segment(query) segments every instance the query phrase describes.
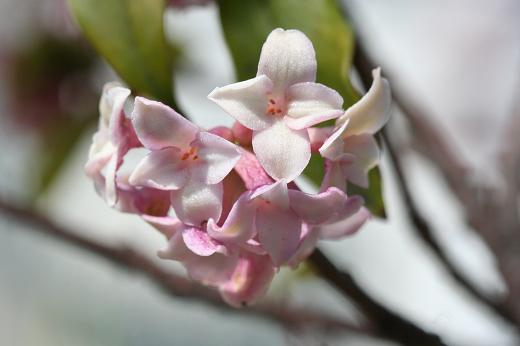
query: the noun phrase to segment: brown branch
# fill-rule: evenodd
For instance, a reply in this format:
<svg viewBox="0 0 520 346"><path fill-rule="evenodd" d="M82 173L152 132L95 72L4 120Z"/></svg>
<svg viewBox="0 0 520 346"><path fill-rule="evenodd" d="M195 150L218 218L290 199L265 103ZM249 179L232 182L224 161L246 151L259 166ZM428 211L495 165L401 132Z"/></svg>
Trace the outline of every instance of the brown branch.
<svg viewBox="0 0 520 346"><path fill-rule="evenodd" d="M464 207L468 222L478 233L494 253L498 261L499 268L510 291L503 302L493 302L466 283L465 279L453 272L455 279L473 295L518 328L520 324L520 274L517 263L520 263L520 222L516 208L516 197L520 192L518 185L507 181L508 189L506 198L496 198L500 193L496 191L483 191L482 187L476 186L469 176L469 171L466 164L452 148L437 124L433 123L428 115L410 99L393 88L393 101L402 110L413 130L414 138L420 145L422 152L436 164L452 191ZM367 82L371 80L370 73L373 64L358 43L354 63L362 79ZM430 241L430 239L424 238L427 244L431 246L444 264L444 256ZM514 176L514 172L504 171L504 177ZM482 198L482 194L487 194L487 198ZM424 224L419 224L419 228L423 228ZM424 233L420 233L424 236L429 237Z"/></svg>
<svg viewBox="0 0 520 346"><path fill-rule="evenodd" d="M89 239L81 235L82 233L70 231L56 224L49 219L29 209L13 206L0 199L0 213L10 217L27 226L25 229L38 232L97 255L112 263L117 265L122 269L129 270L147 277L167 294L173 297L179 297L196 301L200 301L227 312L245 314L276 322L290 331L296 331L311 328L316 331L327 332L352 332L370 335L369 329L354 326L350 323L328 315L307 309L287 307L280 304L270 303L259 304L245 309L235 309L223 302L215 290L200 285L186 278L162 269L146 257L128 248L109 246Z"/></svg>
<svg viewBox="0 0 520 346"><path fill-rule="evenodd" d="M429 333L381 305L373 299L358 285L350 274L337 268L319 249L316 249L313 254L309 257L309 261L320 275L322 277L351 299L354 303L369 320L373 326L373 333L377 336L395 341L405 345L415 346L419 345L424 346L436 346L445 345L437 335Z"/></svg>

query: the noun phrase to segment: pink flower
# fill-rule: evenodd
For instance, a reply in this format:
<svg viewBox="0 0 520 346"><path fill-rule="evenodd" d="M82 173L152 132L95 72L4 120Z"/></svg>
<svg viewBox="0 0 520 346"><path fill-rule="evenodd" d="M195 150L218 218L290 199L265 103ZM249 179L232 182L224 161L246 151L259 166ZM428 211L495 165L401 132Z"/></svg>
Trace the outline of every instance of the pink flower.
<svg viewBox="0 0 520 346"><path fill-rule="evenodd" d="M336 186L344 191L347 180L363 187L368 187L368 171L376 166L379 160L379 148L373 136L388 120L390 113L391 99L389 83L380 75L380 68L373 70L374 81L367 94L345 112L337 121L337 128L325 141L319 150L322 156L327 159L326 166L326 174L321 188Z"/></svg>
<svg viewBox="0 0 520 346"><path fill-rule="evenodd" d="M150 152L139 164L131 175L129 180L132 185L148 187L163 190L171 191L171 202L178 218L188 225L198 226L209 218L219 219L221 210L223 189L221 182L233 168L240 158L240 152L237 146L222 138L211 133L202 131L195 125L187 120L170 108L158 102L148 100L139 96L135 101L132 121L138 137L143 144Z"/></svg>
<svg viewBox="0 0 520 346"><path fill-rule="evenodd" d="M89 151L88 160L85 166L86 174L93 179L97 190L105 199L110 206L115 206L117 199L116 172L123 162L123 157L131 148L141 146L129 121L124 112L124 104L130 94L130 90L121 86L116 83L105 84L99 106L100 115L98 131L94 134L92 144Z"/></svg>
<svg viewBox="0 0 520 346"><path fill-rule="evenodd" d="M262 49L256 78L212 90L208 97L215 102L244 126L254 131L252 142L254 152L267 173L276 180L283 179L290 182L300 174L310 160L310 143L306 128L329 119L334 119L341 115L342 98L337 92L321 84L314 83L317 69L314 49L308 38L301 31L276 29L268 37Z"/></svg>

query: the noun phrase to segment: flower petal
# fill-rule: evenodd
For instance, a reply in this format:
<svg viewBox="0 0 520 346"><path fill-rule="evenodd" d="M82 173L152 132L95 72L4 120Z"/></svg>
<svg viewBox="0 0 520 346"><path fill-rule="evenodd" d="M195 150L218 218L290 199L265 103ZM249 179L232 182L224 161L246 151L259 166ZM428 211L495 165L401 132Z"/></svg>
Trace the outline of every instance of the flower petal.
<svg viewBox="0 0 520 346"><path fill-rule="evenodd" d="M290 205L287 185L286 181L282 179L273 183L269 185L265 185L255 190L251 195L251 199L259 198L272 204L282 210L287 210Z"/></svg>
<svg viewBox="0 0 520 346"><path fill-rule="evenodd" d="M219 287L220 292L224 300L232 306L239 307L251 304L264 295L268 289L271 282L275 274L276 270L268 256L262 256L246 253L240 256L236 267L229 281Z"/></svg>
<svg viewBox="0 0 520 346"><path fill-rule="evenodd" d="M184 242L189 249L196 254L200 256L208 256L212 255L217 252L227 254L225 247L219 244L214 240L204 231L200 229L196 228L187 228L183 230L182 235Z"/></svg>
<svg viewBox="0 0 520 346"><path fill-rule="evenodd" d="M347 110L343 116L338 119L338 123L343 123L346 119L350 119L350 124L347 130L349 135L364 134L362 133L373 134L380 130L388 120L390 116L391 98L390 86L387 80L381 77L381 69L377 68L372 71L373 78L373 82L369 90L360 100Z"/></svg>
<svg viewBox="0 0 520 346"><path fill-rule="evenodd" d="M258 209L256 219L256 226L258 234L258 238L261 244L268 253L276 267L285 263L295 254L298 247L300 238L302 223L295 213L290 210L283 211L272 205L263 205Z"/></svg>
<svg viewBox="0 0 520 346"><path fill-rule="evenodd" d="M357 135L349 136L345 139L344 144L344 151L349 154L356 156L356 165L360 166L363 170L367 172L378 164L380 155L380 151L377 143L375 139L372 135L365 134L363 135Z"/></svg>
<svg viewBox="0 0 520 346"><path fill-rule="evenodd" d="M229 173L240 159L241 153L238 146L216 135L206 132L199 132L196 141L191 144L198 149L197 154L201 164L192 166L190 172L192 179L207 184L215 184L221 182Z"/></svg>
<svg viewBox="0 0 520 346"><path fill-rule="evenodd" d="M216 103L225 111L246 127L253 130L260 130L268 127L272 120L267 114L268 102L268 96L272 91L272 82L266 75L260 75L255 78L214 89L207 97Z"/></svg>
<svg viewBox="0 0 520 346"><path fill-rule="evenodd" d="M300 175L309 162L311 155L309 138L306 130L293 130L287 127L283 121L275 121L273 125L261 131L254 132L252 144L254 152L262 166L269 175L276 180L285 179L289 182L293 180Z"/></svg>
<svg viewBox="0 0 520 346"><path fill-rule="evenodd" d="M100 129L109 129L110 125L114 120L119 118L119 116L123 111L123 107L126 100L130 95L131 91L127 88L123 87L118 83L116 82L112 82L104 85L102 94L99 105L100 121L99 125Z"/></svg>
<svg viewBox="0 0 520 346"><path fill-rule="evenodd" d="M241 158L235 167L235 171L240 177L244 183L246 189L253 190L259 187L264 185L271 184L273 181L271 177L267 175L265 171L254 154L247 150L243 149Z"/></svg>
<svg viewBox="0 0 520 346"><path fill-rule="evenodd" d="M156 150L172 146L180 148L186 148L194 140L196 135L199 131L198 127L186 119L169 107L159 102L149 100L142 97L136 97L134 108L132 115L132 122L138 137L145 147L151 150Z"/></svg>
<svg viewBox="0 0 520 346"><path fill-rule="evenodd" d="M225 242L244 243L253 237L256 232L254 224L255 211L256 211L255 207L250 200L250 192L244 192L238 199L233 206L221 228L215 223L213 219L208 219L207 230L208 234L213 238Z"/></svg>
<svg viewBox="0 0 520 346"><path fill-rule="evenodd" d="M171 200L172 206L177 216L183 223L195 226L199 226L204 222L210 219L218 220L222 211L222 202L223 190L222 183L211 185L206 185L195 182L191 182L182 189L171 192Z"/></svg>
<svg viewBox="0 0 520 346"><path fill-rule="evenodd" d="M180 156L180 150L174 147L170 147L157 151L152 151L144 158L141 161L129 177L130 184L137 186L147 186L153 188L164 190L176 190L181 188L188 182L189 174Z"/></svg>
<svg viewBox="0 0 520 346"><path fill-rule="evenodd" d="M188 260L183 262L186 267L189 277L205 285L218 286L222 285L228 282L232 276L236 268L238 259L237 255L224 255L218 252L210 256L204 257L195 255Z"/></svg>
<svg viewBox="0 0 520 346"><path fill-rule="evenodd" d="M347 179L345 174L342 168L341 162L337 162L333 161L325 160L325 173L320 187L320 191L324 191L330 187L335 187L343 191L346 191L346 183Z"/></svg>
<svg viewBox="0 0 520 346"><path fill-rule="evenodd" d="M315 248L319 238L319 233L313 228L315 227L303 223L301 236L298 248L296 252L293 256L288 262L288 265L293 268L295 268L313 252Z"/></svg>
<svg viewBox="0 0 520 346"><path fill-rule="evenodd" d="M334 214L340 210L347 200L346 194L342 191L334 187L330 187L324 192L317 194L310 194L295 190L289 190L289 197L292 210L307 223L314 224L322 223L331 218Z"/></svg>
<svg viewBox="0 0 520 346"><path fill-rule="evenodd" d="M328 137L323 144L319 149L320 154L325 158L330 160L335 161L339 160L340 156L345 153L344 146L344 136L346 131L349 124L349 120L348 119Z"/></svg>
<svg viewBox="0 0 520 346"><path fill-rule="evenodd" d="M288 108L287 115L284 120L288 126L294 129L301 129L309 127L324 121L336 118L343 114L342 108L343 100L338 92L321 84L308 82L306 83L300 83L290 86L287 92L288 103L287 108Z"/></svg>
<svg viewBox="0 0 520 346"><path fill-rule="evenodd" d="M184 226L178 219L173 217L167 216L153 216L144 214L146 215L140 215L144 220L160 232L169 240L174 234L183 230Z"/></svg>
<svg viewBox="0 0 520 346"><path fill-rule="evenodd" d="M317 228L317 232L319 232L321 239L326 239L333 240L341 238L352 234L359 230L364 223L369 219L371 214L366 208L361 208L357 213L350 217L338 222L326 225L322 225Z"/></svg>
<svg viewBox="0 0 520 346"><path fill-rule="evenodd" d="M317 66L314 49L312 43L301 31L295 30L284 30L279 28L272 31L267 38L262 48L259 62L257 75L267 75L272 81L274 85L273 93L279 96L283 96L287 88L294 84L304 82L314 82L316 77L316 72Z"/></svg>
<svg viewBox="0 0 520 346"><path fill-rule="evenodd" d="M333 128L331 127L310 127L312 128L307 128L308 133L311 144L311 148L312 152L318 152L320 147L323 145L327 138L331 137L330 136L333 132Z"/></svg>

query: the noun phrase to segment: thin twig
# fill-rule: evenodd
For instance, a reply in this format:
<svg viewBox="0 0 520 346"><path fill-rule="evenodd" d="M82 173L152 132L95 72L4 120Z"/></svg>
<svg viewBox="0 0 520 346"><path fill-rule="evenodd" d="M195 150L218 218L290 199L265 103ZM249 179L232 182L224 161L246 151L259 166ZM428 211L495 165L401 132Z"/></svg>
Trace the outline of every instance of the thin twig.
<svg viewBox="0 0 520 346"><path fill-rule="evenodd" d="M373 326L373 331L375 335L395 341L406 345L415 346L419 345L424 346L436 346L445 345L437 335L427 332L405 319L381 305L369 296L356 282L350 274L337 268L318 248L308 259L318 273L322 277L351 299L354 303L368 319Z"/></svg>
<svg viewBox="0 0 520 346"><path fill-rule="evenodd" d="M180 297L206 303L216 308L233 313L240 313L258 317L277 322L288 330L293 331L311 328L316 331L327 332L354 332L368 335L370 331L334 317L318 312L307 309L289 307L273 303L265 303L243 309L235 309L224 303L215 290L200 285L186 278L162 269L146 257L128 248L110 246L91 240L77 232L73 232L53 222L44 216L29 209L14 206L0 199L0 213L6 215L27 226L25 229L37 232L75 246L81 249L97 255L126 270L130 270L147 277L167 294L173 297Z"/></svg>

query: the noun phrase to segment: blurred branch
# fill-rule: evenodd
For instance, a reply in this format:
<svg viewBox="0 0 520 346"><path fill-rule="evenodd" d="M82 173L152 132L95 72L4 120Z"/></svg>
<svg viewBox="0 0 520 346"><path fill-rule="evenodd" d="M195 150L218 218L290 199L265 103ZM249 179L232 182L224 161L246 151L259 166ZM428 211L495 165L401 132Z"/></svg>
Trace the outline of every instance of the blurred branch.
<svg viewBox="0 0 520 346"><path fill-rule="evenodd" d="M11 205L0 198L0 213L12 218L18 222L27 226L26 229L46 235L97 255L114 264L118 265L121 269L130 270L147 277L167 294L173 297L180 297L203 302L226 312L239 313L262 318L278 323L290 331L311 330L325 332L350 332L371 335L370 330L350 324L350 323L325 314L307 309L288 307L278 303L265 303L243 309L235 309L223 302L216 290L202 286L189 279L162 269L146 257L129 248L108 246L82 236L80 232L73 232L56 224L44 216L32 210Z"/></svg>
<svg viewBox="0 0 520 346"><path fill-rule="evenodd" d="M517 197L520 191L506 181L506 197L501 196L502 191L487 191L481 186L476 186L469 176L469 171L466 163L461 160L441 131L439 125L433 122L428 114L414 103L413 98L404 96L394 87L393 92L393 101L402 110L413 130L414 139L418 142L423 153L437 165L454 194L464 207L468 223L474 228L494 253L498 261L499 268L506 282L509 291L504 301L500 302L491 302L474 288L467 290L473 295L516 326L520 328L520 272L517 267L520 262L520 221L518 216ZM374 65L358 42L354 64L364 82L368 86L371 80L370 72ZM434 239L421 229L425 224L417 223L420 233L425 241L444 263L443 255L430 240ZM452 265L447 268L458 282L468 289L465 279L460 282L461 277L450 269ZM504 170L504 177L515 175Z"/></svg>
<svg viewBox="0 0 520 346"><path fill-rule="evenodd" d="M358 285L350 274L337 268L319 249L316 249L312 255L308 259L318 273L326 280L351 299L368 319L373 326L373 331L375 335L398 342L404 345L417 346L438 346L445 345L437 335L429 333L384 307L374 300Z"/></svg>
<svg viewBox="0 0 520 346"><path fill-rule="evenodd" d="M505 305L501 302L493 300L478 291L458 270L450 260L441 245L437 240L430 225L424 218L419 211L412 197L411 192L406 183L406 179L401 161L391 141L385 128L382 132L382 136L386 145L387 152L388 152L395 171L397 182L402 194L401 195L406 205L405 211L414 226L416 231L424 242L435 254L437 258L456 282L481 303L491 308L494 312L510 322L513 322L513 317Z"/></svg>

